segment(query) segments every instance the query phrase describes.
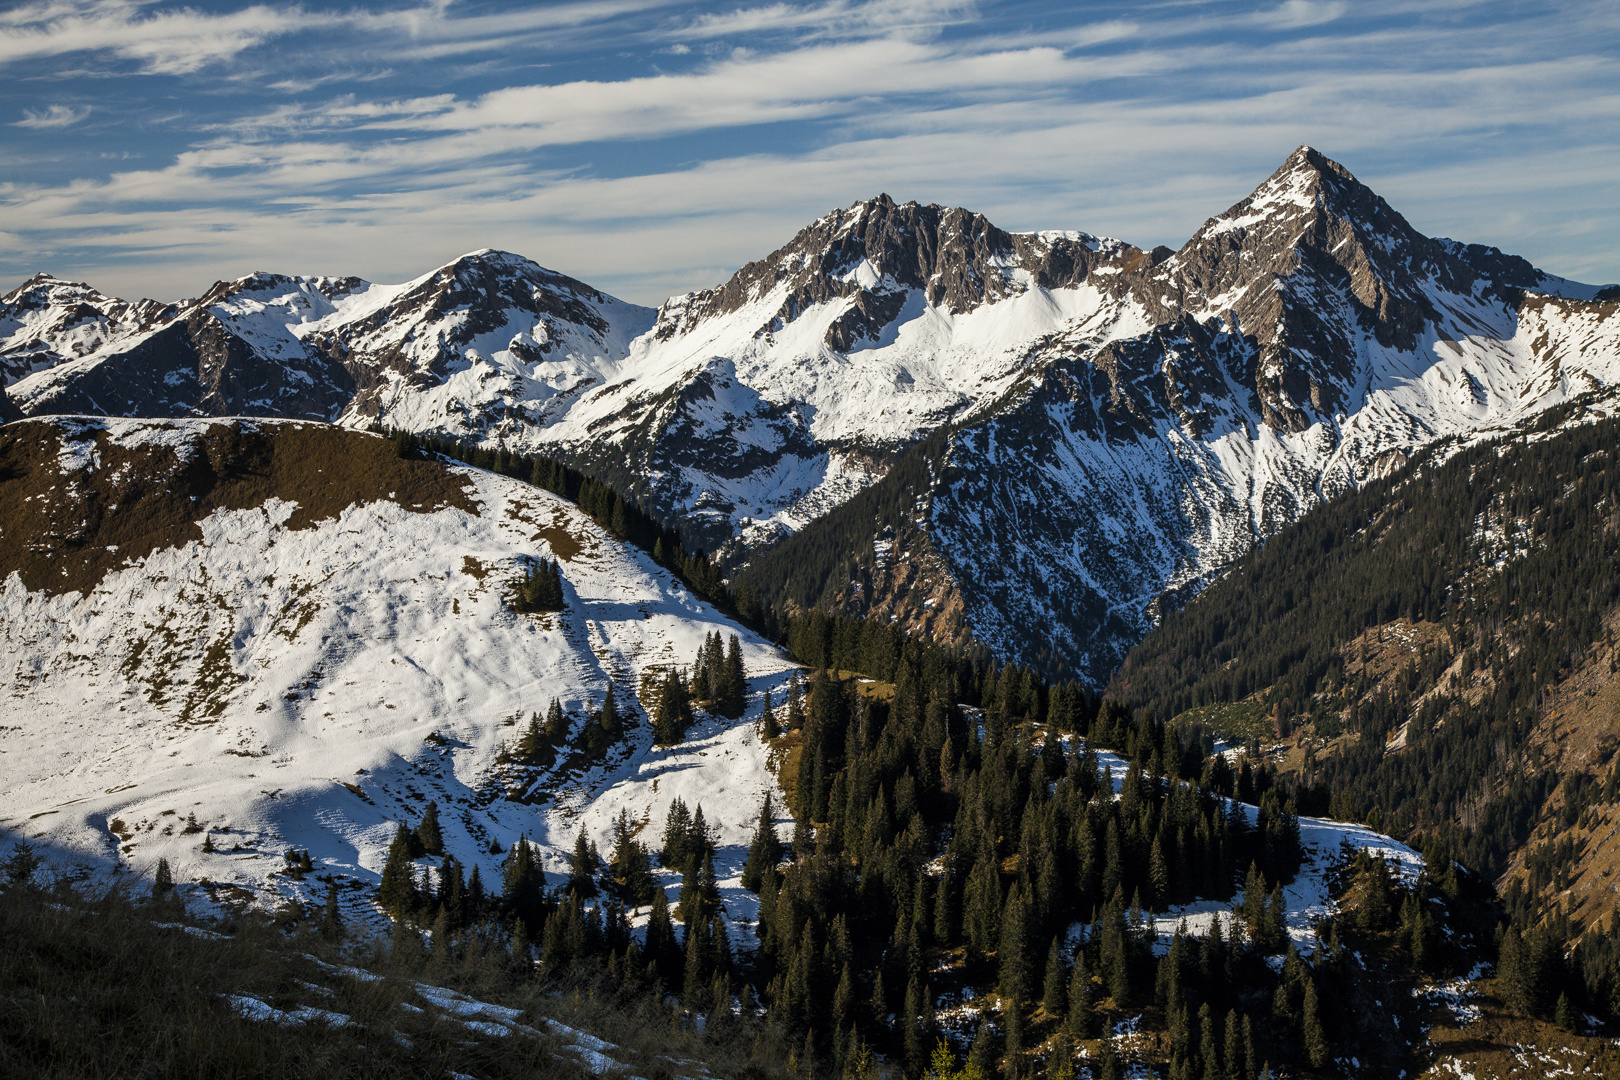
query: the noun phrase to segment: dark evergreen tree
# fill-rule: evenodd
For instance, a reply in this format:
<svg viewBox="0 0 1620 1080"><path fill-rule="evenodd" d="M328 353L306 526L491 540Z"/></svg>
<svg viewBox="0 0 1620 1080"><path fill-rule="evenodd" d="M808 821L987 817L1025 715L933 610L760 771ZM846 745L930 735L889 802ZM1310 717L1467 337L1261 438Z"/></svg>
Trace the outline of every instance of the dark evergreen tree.
<svg viewBox="0 0 1620 1080"><path fill-rule="evenodd" d="M646 848L635 839L635 826L626 809L621 811L614 824L614 845L608 868L607 891L612 898L629 907L639 907L651 903L654 887L650 859Z"/></svg>
<svg viewBox="0 0 1620 1080"><path fill-rule="evenodd" d="M660 690L654 720L655 740L661 745L675 745L682 740L692 721L691 705L685 681L678 672L671 671L666 677Z"/></svg>
<svg viewBox="0 0 1620 1080"><path fill-rule="evenodd" d="M416 896L412 858L412 833L402 824L397 826L380 879L378 894L378 904L396 920L407 918L416 907Z"/></svg>
<svg viewBox="0 0 1620 1080"><path fill-rule="evenodd" d="M763 797L755 834L751 842L747 859L742 871L741 884L750 891L759 892L766 874L773 874L782 856L782 845L776 832L774 807L771 794L767 791Z"/></svg>
<svg viewBox="0 0 1620 1080"><path fill-rule="evenodd" d="M713 665L718 669L715 680L714 710L721 715L733 719L742 717L746 707L746 681L740 649L740 638L734 634L730 638L728 652ZM716 646L719 641L716 633Z"/></svg>
<svg viewBox="0 0 1620 1080"><path fill-rule="evenodd" d="M597 895L595 877L600 860L594 844L589 841L582 829L578 834L569 861L569 874L567 888L569 892L581 898L590 898Z"/></svg>
<svg viewBox="0 0 1620 1080"><path fill-rule="evenodd" d="M415 833L421 852L439 857L444 854L443 840L436 802L430 801L425 809L423 816L416 828Z"/></svg>

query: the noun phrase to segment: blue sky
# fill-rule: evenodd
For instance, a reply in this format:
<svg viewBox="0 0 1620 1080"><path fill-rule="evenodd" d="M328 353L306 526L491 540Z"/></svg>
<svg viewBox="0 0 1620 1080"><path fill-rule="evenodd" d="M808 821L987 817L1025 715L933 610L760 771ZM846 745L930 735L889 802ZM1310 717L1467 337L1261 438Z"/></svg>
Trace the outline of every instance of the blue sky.
<svg viewBox="0 0 1620 1080"><path fill-rule="evenodd" d="M1008 229L1069 228L1171 247L1257 185L1297 145L1307 142L1345 164L1426 233L1500 245L1550 271L1588 281L1620 281L1620 10L1614 0L1526 3L1402 0L1110 4L820 0L721 6L630 0L519 5L446 2L387 7L341 3L172 5L131 0L43 0L0 8L0 290L43 268L121 295L175 299L256 269L405 280L476 247L505 248L644 304L718 282L828 210L874 194L968 206Z"/></svg>

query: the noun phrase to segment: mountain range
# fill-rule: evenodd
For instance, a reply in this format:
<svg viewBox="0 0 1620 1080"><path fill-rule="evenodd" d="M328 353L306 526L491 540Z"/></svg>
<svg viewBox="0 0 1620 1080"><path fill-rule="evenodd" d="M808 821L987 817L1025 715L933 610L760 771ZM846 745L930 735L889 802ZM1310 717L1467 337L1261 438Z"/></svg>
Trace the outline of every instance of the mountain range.
<svg viewBox="0 0 1620 1080"><path fill-rule="evenodd" d="M1606 391L1620 373L1620 288L1572 283L1495 249L1425 236L1339 164L1303 146L1246 198L1206 222L1179 250L1147 249L1077 231L1009 233L969 210L874 198L828 214L720 286L640 308L512 254L480 250L399 287L342 278L251 274L182 303L126 302L41 274L0 299L0 358L9 404L21 415L268 416L441 434L515 452L544 452L611 483L672 523L768 600L884 619L1100 687L1149 628L1266 538L1316 505L1390 471L1436 439L1478 440L1573 396Z"/></svg>

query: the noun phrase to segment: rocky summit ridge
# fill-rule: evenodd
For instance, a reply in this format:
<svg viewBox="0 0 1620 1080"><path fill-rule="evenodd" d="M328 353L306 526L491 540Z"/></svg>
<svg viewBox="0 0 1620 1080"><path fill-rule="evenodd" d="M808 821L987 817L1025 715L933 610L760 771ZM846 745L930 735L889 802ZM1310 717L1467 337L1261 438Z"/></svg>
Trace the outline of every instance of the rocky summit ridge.
<svg viewBox="0 0 1620 1080"><path fill-rule="evenodd" d="M1099 682L1166 605L1179 603L1276 528L1439 438L1474 439L1581 394L1603 394L1620 373L1620 291L1567 282L1495 249L1425 236L1341 165L1303 146L1246 198L1206 222L1179 250L1142 248L1076 231L1009 233L969 210L876 197L829 213L721 285L642 309L516 255L479 250L402 286L339 278L249 275L181 305L130 304L42 275L0 300L0 357L11 401L25 414L260 415L406 427L564 459L634 493L767 592L895 620ZM843 521L852 495L902 477L913 491L904 520ZM895 469L908 454L925 456L926 468Z"/></svg>

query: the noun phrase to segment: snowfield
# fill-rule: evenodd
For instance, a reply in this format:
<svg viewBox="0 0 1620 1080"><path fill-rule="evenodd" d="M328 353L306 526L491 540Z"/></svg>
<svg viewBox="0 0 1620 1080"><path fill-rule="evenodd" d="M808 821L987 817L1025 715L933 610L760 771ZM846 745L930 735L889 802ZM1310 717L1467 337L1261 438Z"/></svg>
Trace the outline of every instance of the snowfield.
<svg viewBox="0 0 1620 1080"><path fill-rule="evenodd" d="M213 513L199 523L203 538L127 561L88 594L29 591L14 571L0 586L0 832L36 843L57 862L148 875L166 857L179 881L241 887L261 900L322 895L325 887L285 876L283 851L308 849L319 873L374 885L397 821L415 824L429 799L438 802L447 848L497 883L501 849L526 836L539 845L555 881L580 829L608 851L612 819L622 808L650 826L642 837L655 845L669 802L681 796L719 831L717 865L734 918L750 917L754 899L735 885L763 793L776 787L752 720L699 722L681 746L657 749L635 696L644 678L671 665L688 666L708 633L739 634L757 716L759 690L779 687L792 665L775 647L730 623L640 552L611 538L573 505L518 481L457 466L478 509L421 512L387 499L358 503L312 528L288 529L291 501ZM541 773L500 764L499 754L555 696L581 726L586 708L598 708L610 682L634 715L606 763ZM211 421L58 420L64 486L100 467L97 438L127 445L161 442L188 454ZM559 614L517 615L502 598L531 557L559 559L569 607ZM369 891L347 898L356 915L370 911Z"/></svg>

